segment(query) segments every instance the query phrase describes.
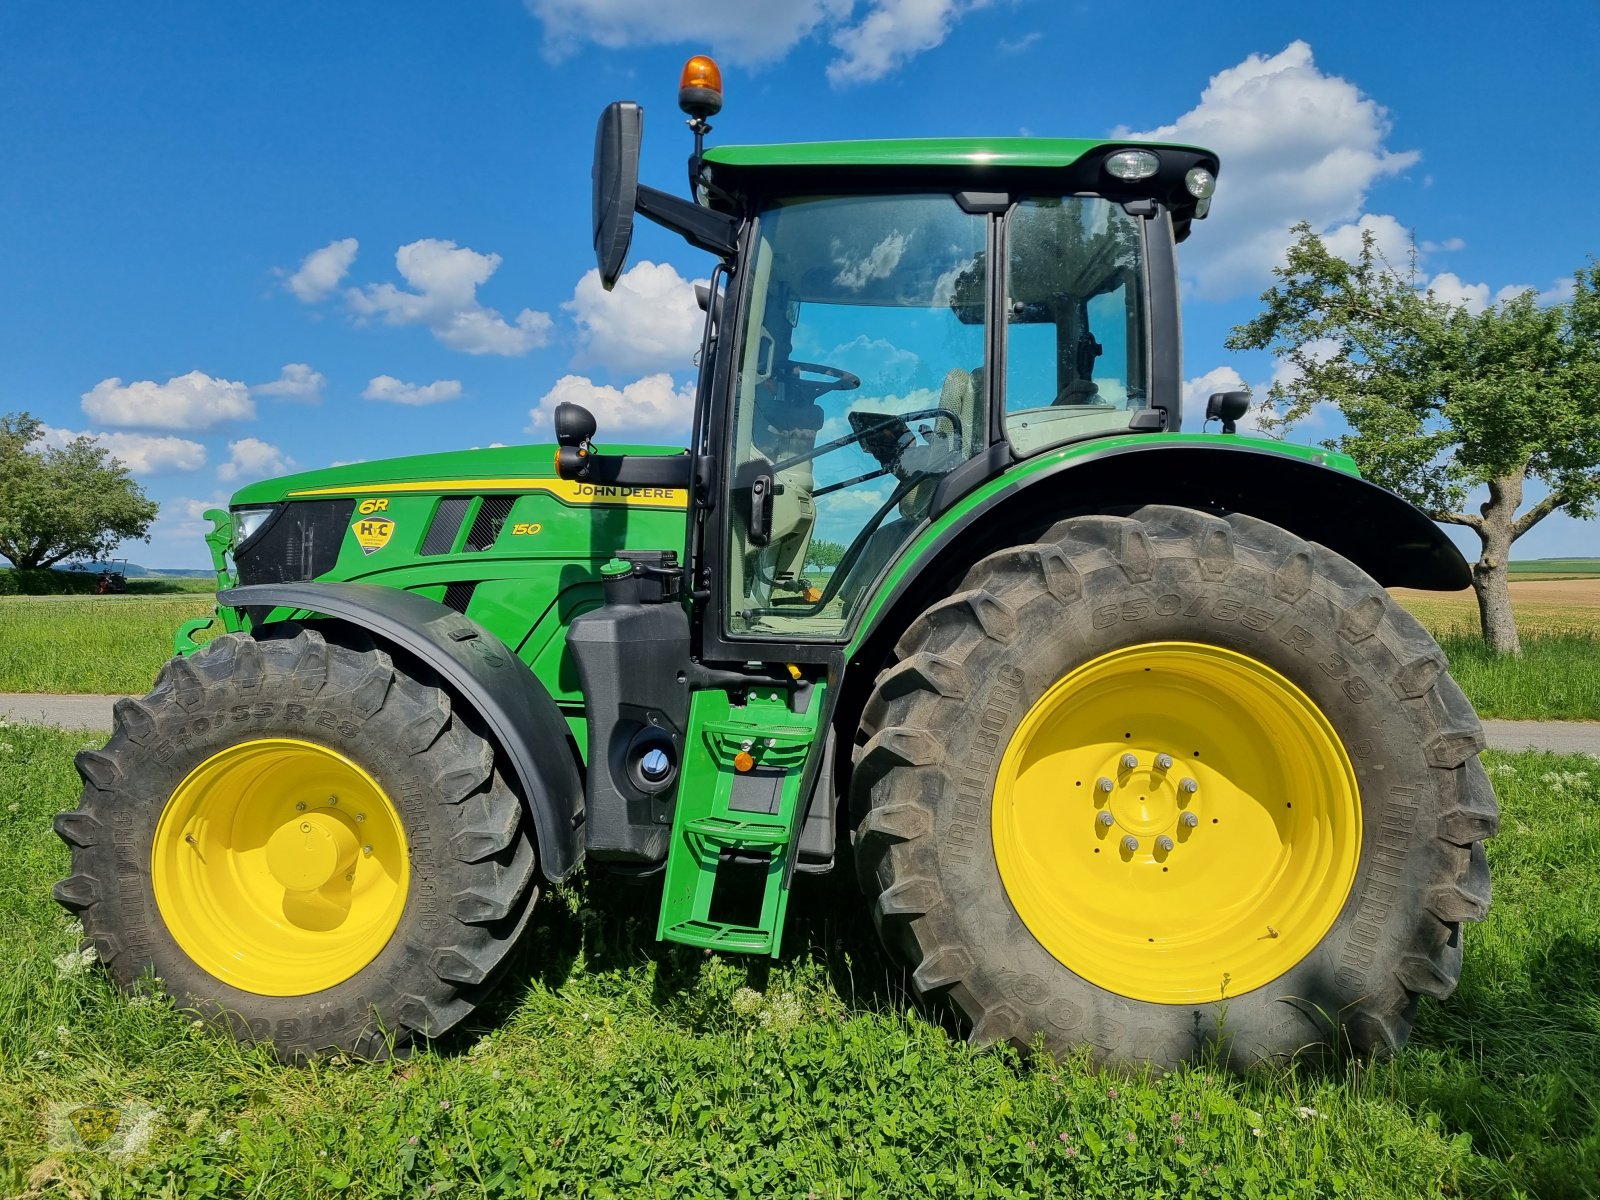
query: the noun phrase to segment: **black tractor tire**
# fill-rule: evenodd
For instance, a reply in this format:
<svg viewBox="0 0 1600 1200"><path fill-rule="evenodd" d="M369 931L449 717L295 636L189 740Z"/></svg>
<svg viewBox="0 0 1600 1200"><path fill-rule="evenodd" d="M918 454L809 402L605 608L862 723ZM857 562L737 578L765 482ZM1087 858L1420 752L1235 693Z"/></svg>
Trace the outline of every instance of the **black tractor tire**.
<svg viewBox="0 0 1600 1200"><path fill-rule="evenodd" d="M1170 1066L1203 1058L1241 1068L1306 1052L1389 1053L1406 1043L1420 996L1448 997L1461 973L1461 922L1482 919L1491 898L1483 841L1498 829L1497 802L1479 761L1482 727L1431 636L1370 577L1346 559L1259 519L1150 505L1122 515L1084 515L1059 522L1033 544L1010 547L975 564L955 593L927 610L904 632L866 707L852 781L855 863L882 939L908 966L917 993L947 998L969 1022L974 1044L1043 1042L1056 1055L1086 1046L1101 1063ZM1038 699L1069 672L1112 651L1154 643L1199 643L1245 655L1291 681L1321 709L1344 749L1358 787L1361 837L1348 897L1314 948L1267 983L1201 1003L1154 1002L1098 986L1066 966L1029 931L1001 880L991 810L1003 751Z"/></svg>
<svg viewBox="0 0 1600 1200"><path fill-rule="evenodd" d="M537 895L535 846L524 805L500 771L494 747L456 701L418 665L406 670L356 629L269 625L258 637L222 635L192 656L169 661L149 696L117 702L114 734L103 749L80 752L75 763L85 785L77 809L57 815L55 828L72 850L72 874L54 887L55 898L83 922L86 939L121 986L133 990L152 972L178 1004L248 1042L271 1041L286 1062L335 1051L377 1060L455 1027L481 1001L531 916ZM218 753L262 739L293 739L334 751L364 771L386 792L404 839L409 878L397 924L374 958L342 980L301 994L262 994L225 983L178 945L152 886L154 843L163 810L192 771Z"/></svg>

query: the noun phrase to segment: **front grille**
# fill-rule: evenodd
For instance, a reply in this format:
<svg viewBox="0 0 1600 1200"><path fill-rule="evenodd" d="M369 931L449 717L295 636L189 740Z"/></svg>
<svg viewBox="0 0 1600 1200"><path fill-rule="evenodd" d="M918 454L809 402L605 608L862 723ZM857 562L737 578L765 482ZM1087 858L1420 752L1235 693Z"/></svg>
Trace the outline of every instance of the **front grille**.
<svg viewBox="0 0 1600 1200"><path fill-rule="evenodd" d="M287 502L243 548L233 553L240 585L302 581L319 577L334 568L353 513L355 500L343 499Z"/></svg>

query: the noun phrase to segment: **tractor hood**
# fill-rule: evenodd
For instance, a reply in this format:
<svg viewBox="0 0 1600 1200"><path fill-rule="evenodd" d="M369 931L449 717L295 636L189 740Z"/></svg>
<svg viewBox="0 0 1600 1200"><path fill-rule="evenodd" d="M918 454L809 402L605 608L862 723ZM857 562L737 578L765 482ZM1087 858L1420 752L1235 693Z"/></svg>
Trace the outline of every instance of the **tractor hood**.
<svg viewBox="0 0 1600 1200"><path fill-rule="evenodd" d="M554 443L456 451L352 463L265 480L240 489L232 496L231 507L271 504L288 500L376 494L382 492L411 493L440 493L458 491L515 490L527 481L556 479ZM668 455L684 453L679 447L606 445L606 453L637 455Z"/></svg>

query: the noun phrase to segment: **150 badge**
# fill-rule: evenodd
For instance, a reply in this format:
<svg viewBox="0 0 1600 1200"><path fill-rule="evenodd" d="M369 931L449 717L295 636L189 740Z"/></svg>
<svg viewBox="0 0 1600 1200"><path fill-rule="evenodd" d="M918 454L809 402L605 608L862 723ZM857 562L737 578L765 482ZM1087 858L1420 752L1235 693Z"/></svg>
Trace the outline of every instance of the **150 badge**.
<svg viewBox="0 0 1600 1200"><path fill-rule="evenodd" d="M357 511L361 514L352 525L351 529L364 554L369 556L387 545L393 535L396 526L393 520L381 514L389 507L388 499L369 499L361 502Z"/></svg>

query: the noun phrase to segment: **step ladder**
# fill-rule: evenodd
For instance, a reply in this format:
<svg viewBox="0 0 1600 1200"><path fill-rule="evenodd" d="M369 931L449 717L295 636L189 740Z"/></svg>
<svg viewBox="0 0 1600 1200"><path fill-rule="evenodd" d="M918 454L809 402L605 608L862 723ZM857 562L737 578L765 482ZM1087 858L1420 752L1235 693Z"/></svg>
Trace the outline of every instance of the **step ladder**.
<svg viewBox="0 0 1600 1200"><path fill-rule="evenodd" d="M801 787L806 761L818 739L817 723L824 709L823 683L803 690L769 686L751 687L743 705L732 705L726 692L713 689L696 692L690 701L689 734L677 793L657 938L718 950L778 956L796 845L804 815Z"/></svg>

